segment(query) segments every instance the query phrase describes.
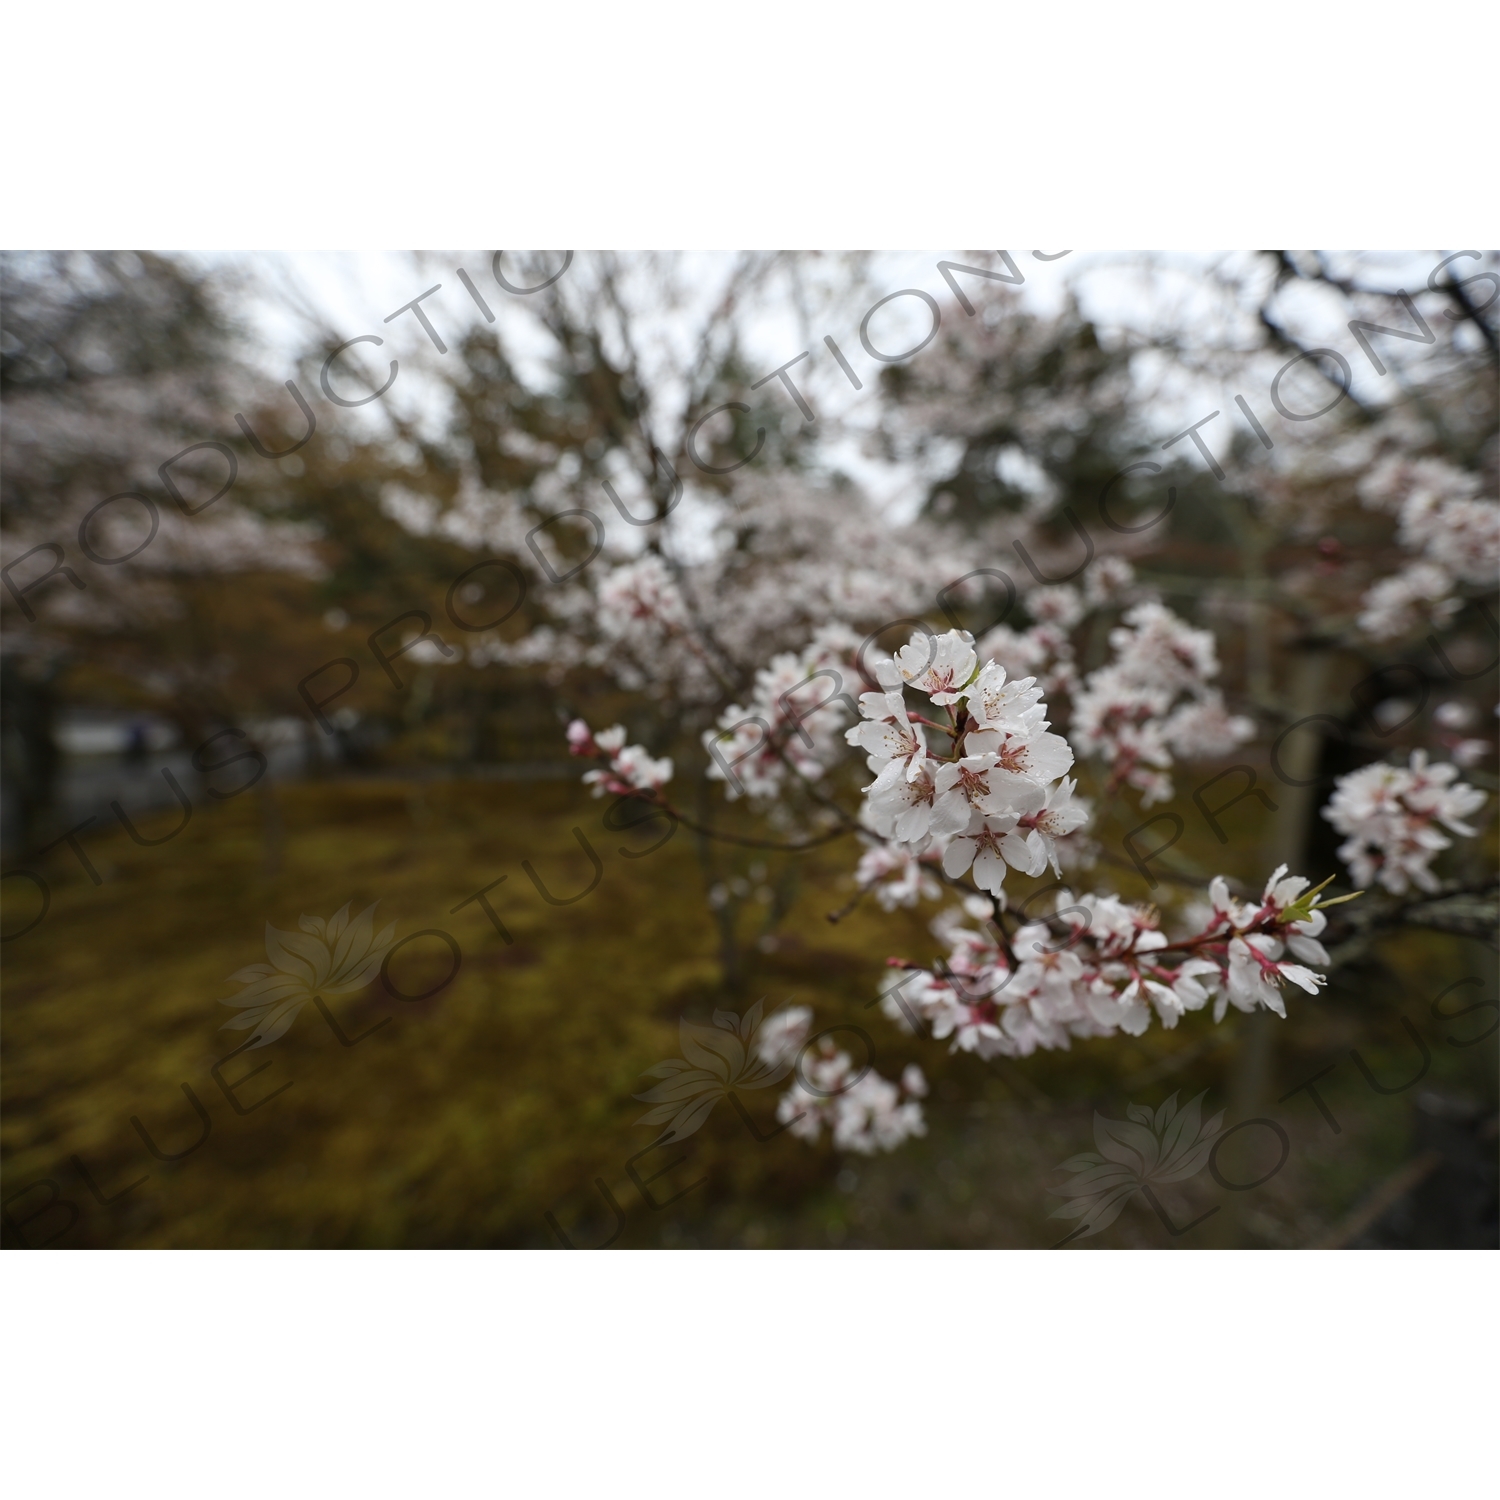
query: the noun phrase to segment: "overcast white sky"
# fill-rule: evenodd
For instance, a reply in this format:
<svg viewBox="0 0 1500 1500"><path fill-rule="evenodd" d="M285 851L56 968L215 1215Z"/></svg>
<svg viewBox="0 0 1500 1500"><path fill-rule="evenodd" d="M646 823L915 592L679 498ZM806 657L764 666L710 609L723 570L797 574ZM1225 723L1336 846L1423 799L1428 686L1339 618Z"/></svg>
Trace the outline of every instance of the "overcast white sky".
<svg viewBox="0 0 1500 1500"><path fill-rule="evenodd" d="M436 418L441 410L434 383L421 380L421 367L440 357L410 313L386 325L386 316L435 284L442 288L422 305L450 347L483 318L455 274L462 265L497 314L511 356L539 355L546 346L518 301L499 290L490 272L492 251L434 252L352 251L223 256L253 269L263 290L242 311L267 342L266 376L279 384L308 346L308 322L292 309L298 299L343 339L372 333L386 341L378 350L366 344L347 357L384 377L388 359L400 359L404 377L397 388L401 409ZM1070 290L1105 333L1142 334L1165 325L1195 330L1207 345L1235 342L1230 305L1212 278L1217 266L1246 266L1252 257L1185 252L1155 254L1078 251L1049 262L1016 250L1010 253L1026 278L1020 294L1040 311L1055 311ZM912 473L873 460L860 450L859 433L876 410L871 385L855 393L820 345L822 333L832 334L855 365L870 370L859 346L857 316L850 327L813 323L813 355L795 374L819 413L848 434L825 450L825 457L861 482L878 502L900 504L917 483ZM951 294L936 266L944 258L1002 269L994 252L880 252L874 259L868 305L901 288L919 288L951 308ZM702 294L682 310L663 309L651 329L661 369L670 369L733 257L718 252L691 252L684 260L684 280ZM747 326L748 353L769 372L808 346L807 332L791 299L772 294ZM1214 383L1175 377L1153 397L1151 426L1167 437L1212 410L1229 408L1235 393ZM1286 299L1286 312L1306 339L1339 347L1351 344L1340 305L1311 288L1293 287ZM1441 251L1361 255L1361 279L1418 292ZM870 332L884 348L908 347L926 331L928 315L919 298L902 298L881 310ZM1355 360L1356 393L1375 395L1373 371ZM975 277L964 281L981 307L988 285ZM340 415L354 421L375 420L379 406Z"/></svg>

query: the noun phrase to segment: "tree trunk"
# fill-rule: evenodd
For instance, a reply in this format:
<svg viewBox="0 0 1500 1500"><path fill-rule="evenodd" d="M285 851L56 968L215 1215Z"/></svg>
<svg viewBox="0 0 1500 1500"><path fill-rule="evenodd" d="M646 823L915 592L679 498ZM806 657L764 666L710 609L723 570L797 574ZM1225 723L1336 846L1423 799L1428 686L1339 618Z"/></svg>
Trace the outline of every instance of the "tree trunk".
<svg viewBox="0 0 1500 1500"><path fill-rule="evenodd" d="M1303 874L1311 824L1318 811L1316 781L1323 745L1319 719L1311 722L1288 740L1277 758L1283 772L1292 785L1277 779L1270 794L1278 808L1270 823L1265 852L1266 875L1283 863L1292 875ZM1287 1023L1267 1010L1258 1009L1240 1027L1242 1038L1229 1066L1227 1126L1261 1115L1274 1098L1275 1051L1278 1028ZM1326 708L1332 653L1322 646L1310 646L1291 658L1288 703L1292 723ZM1214 1241L1222 1246L1237 1247L1244 1245L1248 1194L1234 1193L1212 1223Z"/></svg>

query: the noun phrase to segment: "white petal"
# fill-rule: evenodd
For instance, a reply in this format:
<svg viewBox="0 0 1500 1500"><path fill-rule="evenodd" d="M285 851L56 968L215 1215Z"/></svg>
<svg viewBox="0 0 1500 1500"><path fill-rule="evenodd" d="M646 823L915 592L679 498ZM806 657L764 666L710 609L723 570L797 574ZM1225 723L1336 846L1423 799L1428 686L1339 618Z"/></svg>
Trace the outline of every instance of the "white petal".
<svg viewBox="0 0 1500 1500"><path fill-rule="evenodd" d="M1317 963L1326 966L1331 963L1330 956L1322 944L1312 938L1299 935L1294 932L1288 936L1287 945L1290 952L1310 963Z"/></svg>
<svg viewBox="0 0 1500 1500"><path fill-rule="evenodd" d="M1281 975L1295 983L1310 993L1316 994L1321 986L1326 983L1326 977L1300 965L1283 963L1278 966Z"/></svg>
<svg viewBox="0 0 1500 1500"><path fill-rule="evenodd" d="M974 859L973 869L975 882L981 888L997 894L1002 890L1006 867L1005 861L991 847L987 846Z"/></svg>
<svg viewBox="0 0 1500 1500"><path fill-rule="evenodd" d="M919 802L897 816L894 822L894 831L896 840L903 843L914 843L926 837L930 825L932 810L931 803Z"/></svg>
<svg viewBox="0 0 1500 1500"><path fill-rule="evenodd" d="M1193 977L1184 975L1179 972L1174 980L1173 989L1183 1010L1198 1010L1205 1006L1208 997L1207 990Z"/></svg>
<svg viewBox="0 0 1500 1500"><path fill-rule="evenodd" d="M939 835L961 834L967 830L975 814L963 794L949 793L944 795L939 795L934 804L931 827L932 832Z"/></svg>
<svg viewBox="0 0 1500 1500"><path fill-rule="evenodd" d="M1008 863L1013 867L1026 873L1030 873L1031 853L1027 841L1016 832L1009 832L999 841L1000 849Z"/></svg>

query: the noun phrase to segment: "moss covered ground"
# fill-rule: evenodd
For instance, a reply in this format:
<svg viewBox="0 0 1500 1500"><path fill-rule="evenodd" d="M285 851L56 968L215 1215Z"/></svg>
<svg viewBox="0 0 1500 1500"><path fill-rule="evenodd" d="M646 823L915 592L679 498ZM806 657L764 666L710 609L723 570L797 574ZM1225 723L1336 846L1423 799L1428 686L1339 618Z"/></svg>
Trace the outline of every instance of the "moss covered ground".
<svg viewBox="0 0 1500 1500"><path fill-rule="evenodd" d="M851 850L840 842L802 857L773 943L753 945L737 987L727 992L694 839L684 830L642 859L659 826L616 832L577 784L385 780L281 785L272 808L250 796L200 811L170 844L141 848L117 830L89 836L99 887L62 850L47 858L53 905L42 924L4 949L4 1228L7 1245L204 1247L555 1246L559 1241L626 1246L1050 1246L1070 1227L1051 1217L1060 1162L1092 1147L1092 1116L1209 1090L1209 1109L1225 1107L1249 1028L1191 1016L1175 1031L1078 1045L1070 1052L990 1065L902 1033L871 1004L887 953L932 957L931 907L891 915L866 902L835 926L824 915L850 897ZM1179 1238L1139 1201L1083 1247L1318 1244L1413 1157L1419 1096L1433 1093L1493 1109L1494 1039L1467 1049L1443 1038L1482 1031L1490 1012L1448 1023L1430 1011L1442 986L1472 972L1494 987L1481 946L1435 933L1391 939L1278 1027L1260 1096L1291 1142L1287 1163L1263 1186L1233 1198L1203 1175L1160 1194L1173 1225L1221 1210ZM776 1089L720 1104L690 1142L641 1155L657 1131L637 1124L648 1067L679 1055L678 1024L761 998L814 1006L818 1024L862 1027L886 1077L916 1060L932 1082L928 1137L882 1159L848 1158L772 1131ZM456 976L442 938L416 939L392 962L391 979L416 1001L396 998L380 981L327 1002L349 1046L310 1004L279 1042L236 1057L212 1071L245 1035L221 1029L232 972L265 960L264 926L295 930L302 914L327 917L347 901L398 924L399 936L441 928L462 950ZM1383 1096L1348 1058L1357 1050L1377 1079L1402 1082L1418 1062L1403 1015L1429 1045L1432 1062L1417 1087ZM598 886L572 905L548 904L521 862L559 896L582 890L593 876L576 827L603 861ZM1253 1131L1221 1159L1225 1174L1246 1181L1263 1168ZM1304 1096L1280 1096L1331 1063L1319 1090L1341 1126L1335 1135ZM1184 858L1239 860L1252 879L1260 854L1251 844L1192 850ZM478 903L454 907L504 875L488 896L513 941L503 942ZM30 920L25 890L6 906L8 932Z"/></svg>

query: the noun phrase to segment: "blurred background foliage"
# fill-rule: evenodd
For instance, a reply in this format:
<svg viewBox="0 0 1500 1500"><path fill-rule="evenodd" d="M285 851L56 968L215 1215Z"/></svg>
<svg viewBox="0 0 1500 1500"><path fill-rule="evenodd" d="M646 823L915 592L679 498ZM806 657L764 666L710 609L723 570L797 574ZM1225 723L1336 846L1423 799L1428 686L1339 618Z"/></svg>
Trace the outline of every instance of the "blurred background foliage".
<svg viewBox="0 0 1500 1500"><path fill-rule="evenodd" d="M871 1005L886 953L927 954L929 911L854 909L849 840L795 856L709 845L684 829L635 863L661 830L609 821L563 756L562 725L576 713L677 756L684 807L708 796L696 735L745 680L698 704L630 690L598 660L530 661L502 649L465 663L410 649L387 674L371 665L368 637L415 610L460 646L449 620L507 618L480 639L508 648L560 619L524 533L574 505L599 509L606 479L663 515L686 473L747 557L770 522L744 501L747 484L852 488L837 422L804 423L757 353L756 321L783 304L804 348L878 298L871 257L743 256L691 323L691 277L668 261L600 262L587 299L529 303L536 336L478 321L444 355L401 346L416 398L345 411L321 398L319 370L343 336L252 262L106 254L3 257L4 520L8 563L53 535L66 540L106 495L151 497L160 525L142 559L2 602L6 867L43 869L52 893L45 922L5 948L4 1163L8 1245L46 1240L69 1216L31 1188L47 1180L81 1210L62 1245L539 1245L601 1242L616 1228L599 1181L625 1211L618 1245L1051 1245L1067 1232L1050 1214L1059 1163L1092 1145L1092 1114L1199 1093L1281 1120L1295 1144L1287 1166L1255 1193L1228 1195L1200 1179L1161 1194L1176 1225L1220 1209L1180 1240L1138 1202L1090 1245L1494 1244L1495 1039L1463 1046L1493 1011L1448 1022L1430 1008L1445 985L1478 978L1465 1003L1495 1002L1494 954L1484 935L1429 927L1356 934L1327 992L1275 1027L1185 1025L992 1065L902 1036ZM1249 345L1169 331L1124 342L1067 297L1050 311L987 286L982 318L949 320L932 348L876 378L857 448L909 476L909 511L987 546L1009 524L1067 556L1069 507L1099 530L1099 491L1125 465L1148 456L1163 467L1115 516L1149 515L1171 487L1173 512L1135 566L1176 610L1215 625L1230 699L1337 718L1306 793L1277 788L1261 740L1243 756L1284 804L1277 818L1249 800L1225 815L1227 847L1210 836L1183 775L1173 804L1188 829L1152 890L1119 858L1107 871L1123 894L1171 905L1218 869L1254 887L1290 849L1315 880L1335 871L1335 838L1315 814L1335 774L1420 742L1426 719L1385 731L1348 694L1374 668L1415 664L1422 642L1379 654L1327 636L1316 594L1343 587L1332 568L1296 575L1297 559L1389 550L1389 534L1316 462L1278 475L1276 504L1217 485L1186 442L1164 453L1153 411L1181 372L1221 374L1256 351L1298 350L1272 295L1319 268L1273 257ZM883 1075L918 1061L932 1082L928 1138L874 1161L754 1133L726 1101L691 1142L637 1160L658 1211L626 1167L655 1134L636 1124L645 1068L679 1053L677 1024L764 997L870 1032ZM333 1006L350 1046L309 1006L282 1042L226 1064L248 1103L291 1085L242 1116L208 1072L239 1040L214 1002L261 952L261 933L348 903L411 930L449 929L464 947L460 972L429 1001L400 1001L378 982ZM1482 348L1449 356L1440 388L1407 392L1456 464L1494 466L1494 368ZM249 304L277 297L300 318L290 393ZM321 732L298 685L337 657L364 663ZM600 851L606 873L578 905L549 906L519 868L528 859L555 890L591 879L575 827ZM645 347L655 319L702 330L666 383ZM142 545L145 508L127 501L90 532L105 556ZM1389 1096L1371 1090L1348 1055L1356 1050L1379 1079L1411 1074L1406 1018L1432 1052L1421 1082ZM1144 816L1085 775L1108 851ZM699 457L726 468L761 443L753 467L718 476L691 465L685 433L729 401L744 406L700 440ZM189 790L193 817L169 844L144 846L104 810L118 800L143 838L166 838L181 819L161 769ZM170 470L189 507L204 503L236 464L233 500L189 517L169 501L163 462L205 442ZM132 1117L169 1153L200 1133L185 1083L213 1121L209 1138L176 1164L147 1153ZM1469 607L1445 639L1460 666L1485 647L1483 615ZM548 527L554 563L586 558L588 528ZM24 928L38 907L26 883L7 882L5 930ZM508 944L466 897L498 878ZM1333 1062L1323 1089L1339 1134L1292 1087ZM1492 820L1464 868L1479 883L1496 863ZM62 837L86 818L96 884ZM770 1091L742 1101L760 1132L774 1130ZM993 617L994 598L961 606L971 629ZM496 555L511 563L455 588L465 571ZM719 806L720 826L750 832L744 810ZM478 494L504 512L468 525ZM1107 658L1100 631L1079 667ZM1399 673L1378 697L1405 705ZM1297 677L1312 641L1320 674ZM1493 761L1469 778L1494 790ZM413 957L408 992L429 982Z"/></svg>

